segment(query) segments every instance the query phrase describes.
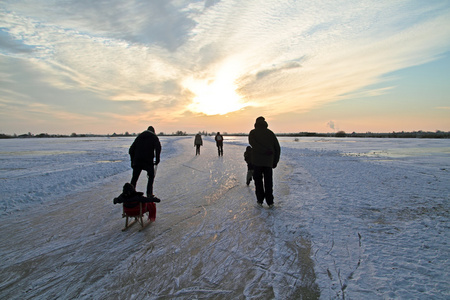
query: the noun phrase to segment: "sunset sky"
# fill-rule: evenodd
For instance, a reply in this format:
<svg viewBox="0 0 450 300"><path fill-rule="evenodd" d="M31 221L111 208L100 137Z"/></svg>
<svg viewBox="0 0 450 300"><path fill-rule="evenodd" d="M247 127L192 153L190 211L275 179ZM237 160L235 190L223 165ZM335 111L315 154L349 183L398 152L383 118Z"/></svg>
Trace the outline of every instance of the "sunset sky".
<svg viewBox="0 0 450 300"><path fill-rule="evenodd" d="M241 0L172 1L166 0L139 1L41 0L2 0L0 4L0 133L12 134L39 133L61 134L80 133L107 134L128 132L137 134L152 124L158 132L171 133L179 130L194 133L200 131L238 133L251 131L256 117L265 116L273 132L373 132L450 130L450 0Z"/></svg>

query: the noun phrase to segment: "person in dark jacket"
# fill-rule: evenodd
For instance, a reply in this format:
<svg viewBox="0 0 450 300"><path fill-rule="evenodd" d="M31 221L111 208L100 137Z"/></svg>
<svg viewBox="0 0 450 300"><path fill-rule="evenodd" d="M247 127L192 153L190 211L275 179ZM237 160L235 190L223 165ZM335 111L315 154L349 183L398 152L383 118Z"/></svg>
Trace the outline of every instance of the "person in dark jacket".
<svg viewBox="0 0 450 300"><path fill-rule="evenodd" d="M249 185L252 179L253 175L254 167L252 163L252 150L251 146L247 146L245 151L244 154L244 159L247 164L247 169L246 184Z"/></svg>
<svg viewBox="0 0 450 300"><path fill-rule="evenodd" d="M216 136L215 137L216 145L218 150L218 154L219 156L223 156L223 136L219 133L221 132L217 132Z"/></svg>
<svg viewBox="0 0 450 300"><path fill-rule="evenodd" d="M200 134L196 134L195 138L194 139L194 146L196 149L196 156L199 155L200 155L200 148L203 144L202 139Z"/></svg>
<svg viewBox="0 0 450 300"><path fill-rule="evenodd" d="M276 168L279 161L281 149L278 140L273 132L268 129L268 125L264 117L258 117L255 122L254 129L250 131L248 139L252 149L252 162L254 167L253 176L255 184L255 192L258 205L262 206L264 198L269 207L273 207L274 203L273 190L273 169Z"/></svg>
<svg viewBox="0 0 450 300"><path fill-rule="evenodd" d="M143 170L147 171L148 178L147 189L146 193L148 197L153 197L153 185L155 173L154 166L159 164L160 160L161 146L159 139L156 135L153 127L149 126L147 130L139 134L134 141L129 149L129 153L131 161L131 165L133 170L132 178L130 183L135 187L141 172Z"/></svg>

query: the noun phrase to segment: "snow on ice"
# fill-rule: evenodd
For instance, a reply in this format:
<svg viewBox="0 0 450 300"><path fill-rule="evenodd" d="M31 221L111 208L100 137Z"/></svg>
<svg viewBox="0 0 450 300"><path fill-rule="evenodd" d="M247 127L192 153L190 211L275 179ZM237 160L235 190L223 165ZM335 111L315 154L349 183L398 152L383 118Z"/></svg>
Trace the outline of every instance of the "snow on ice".
<svg viewBox="0 0 450 300"><path fill-rule="evenodd" d="M113 205L112 199L120 194L122 186L131 176L128 149L134 138L108 138L14 139L0 141L1 195L0 298L5 299L113 299L434 299L449 299L449 249L450 141L424 139L280 138L282 149L281 161L274 173L275 209L256 207L253 184L245 185L246 166L242 156L248 141L246 137L225 137L224 157L218 157L213 137L205 137L200 156L196 157L192 137L161 137L163 150L154 185L155 193L162 201L157 206L157 220L140 233L135 226L124 232L120 205ZM146 178L142 173L137 190L145 190Z"/></svg>

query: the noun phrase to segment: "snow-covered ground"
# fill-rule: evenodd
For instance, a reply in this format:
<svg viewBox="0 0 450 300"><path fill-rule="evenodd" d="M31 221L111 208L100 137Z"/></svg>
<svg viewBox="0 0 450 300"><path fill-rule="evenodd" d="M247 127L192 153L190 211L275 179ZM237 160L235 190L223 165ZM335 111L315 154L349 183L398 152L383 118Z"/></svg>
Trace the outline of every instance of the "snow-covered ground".
<svg viewBox="0 0 450 300"><path fill-rule="evenodd" d="M134 140L130 138L81 138L0 140L0 235L0 299L9 299L325 299L449 299L449 245L450 140L390 139L280 138L282 149L281 161L274 173L275 209L259 208L255 205L254 187L245 185L246 166L242 156L248 141L245 137L226 137L223 157L218 157L213 138L205 137L200 156L196 156L192 137L160 137L163 147L162 160L157 170L154 191L162 200L158 205L157 221L139 233L137 225L122 233L121 206L112 204L112 199L120 194L122 186L131 176L128 148ZM146 179L143 173L138 183L138 190L145 190Z"/></svg>

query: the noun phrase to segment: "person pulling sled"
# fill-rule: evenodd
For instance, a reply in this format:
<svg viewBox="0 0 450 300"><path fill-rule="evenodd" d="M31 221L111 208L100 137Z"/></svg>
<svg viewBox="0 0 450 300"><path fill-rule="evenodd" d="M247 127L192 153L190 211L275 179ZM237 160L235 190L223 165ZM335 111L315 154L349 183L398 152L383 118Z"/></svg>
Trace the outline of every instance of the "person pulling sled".
<svg viewBox="0 0 450 300"><path fill-rule="evenodd" d="M155 176L156 168L160 161L161 144L153 126L149 126L148 129L139 134L129 148L129 153L131 162L131 166L133 170L132 175L131 182L124 185L122 194L113 200L114 204L119 203L123 203L123 212L122 217L126 218L125 230L137 221L144 227L156 219L156 203L161 201L153 195L153 185ZM148 183L147 181L146 197L144 197L142 192L137 192L136 189L137 182L141 173L143 170L147 171ZM143 216L148 212L148 222L144 224ZM129 223L130 218L135 220Z"/></svg>
<svg viewBox="0 0 450 300"><path fill-rule="evenodd" d="M155 133L155 129L149 125L148 129L138 135L132 144L129 149L129 153L131 161L131 166L133 170L131 182L135 189L139 177L142 171L143 170L147 171L148 178L146 194L149 198L153 197L153 185L155 174L155 167L160 163L160 155L162 148L159 139Z"/></svg>

